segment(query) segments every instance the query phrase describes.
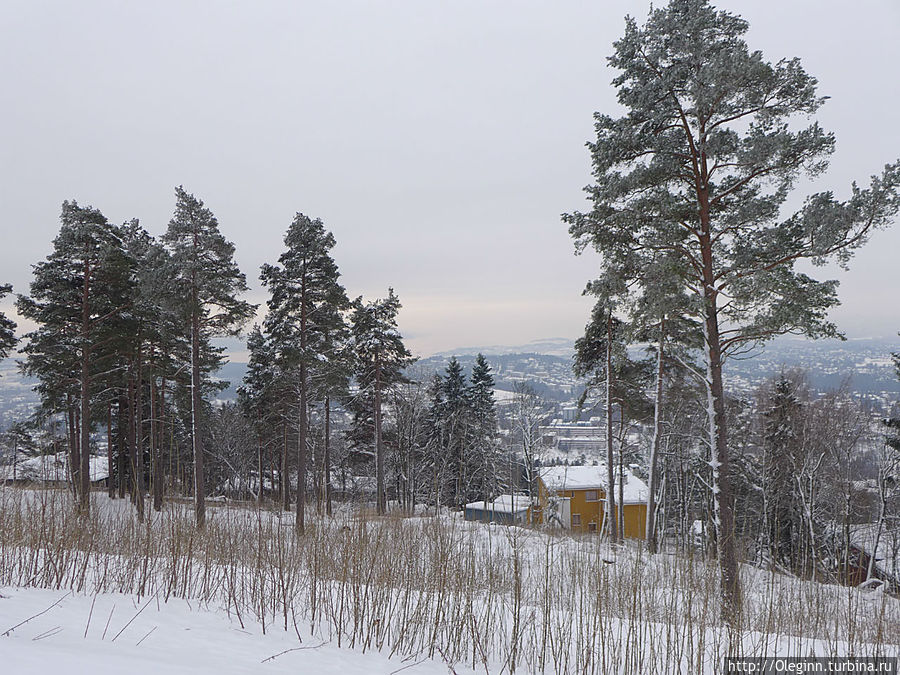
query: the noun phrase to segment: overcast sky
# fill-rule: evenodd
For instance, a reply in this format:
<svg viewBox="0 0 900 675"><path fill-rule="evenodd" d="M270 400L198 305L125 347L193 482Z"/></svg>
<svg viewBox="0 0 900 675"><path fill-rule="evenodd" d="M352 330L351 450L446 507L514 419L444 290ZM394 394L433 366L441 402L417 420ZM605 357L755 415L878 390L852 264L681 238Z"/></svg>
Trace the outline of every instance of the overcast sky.
<svg viewBox="0 0 900 675"><path fill-rule="evenodd" d="M399 326L417 355L468 345L517 344L544 337L575 337L582 331L591 303L579 294L597 266L594 253L576 257L560 213L587 208L581 188L590 180L587 149L594 111L617 112L607 59L629 13L643 20L650 3L621 0L584 2L511 0L275 2L49 2L5 0L0 27L3 103L0 107L0 279L27 293L31 265L48 254L64 198L96 206L114 223L137 217L153 234L162 234L174 208L174 186L181 184L211 207L249 280L253 302L265 302L258 280L259 265L279 257L284 232L297 211L323 219L339 241L333 253L350 296L380 297L393 285L403 304ZM814 185L845 197L854 178L862 184L900 154L900 3L894 0L788 0L761 2L720 1L750 21L749 44L770 59L798 56L830 99L817 118L838 137L830 171ZM900 226L876 234L846 274L827 269L827 276L841 279L841 306L832 315L850 336L888 336L900 329Z"/></svg>

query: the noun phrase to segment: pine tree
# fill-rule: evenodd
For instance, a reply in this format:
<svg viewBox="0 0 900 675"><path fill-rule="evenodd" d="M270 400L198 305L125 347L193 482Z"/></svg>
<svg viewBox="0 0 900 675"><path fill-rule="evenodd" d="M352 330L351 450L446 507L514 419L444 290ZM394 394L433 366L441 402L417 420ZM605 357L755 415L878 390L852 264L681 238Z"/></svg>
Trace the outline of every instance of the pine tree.
<svg viewBox="0 0 900 675"><path fill-rule="evenodd" d="M365 302L359 297L354 301L351 323L352 346L355 357L355 376L364 400L369 400L373 426L373 436L376 471L376 501L378 514L386 513L386 500L384 466L384 453L382 433L382 408L384 392L392 386L405 380L403 370L413 362L411 355L404 345L396 323L396 317L401 306L392 288L388 288L388 298Z"/></svg>
<svg viewBox="0 0 900 675"><path fill-rule="evenodd" d="M660 448L662 440L667 374L685 369L693 374L698 372L692 362L692 354L702 347L702 334L699 323L692 318L692 298L685 292L672 268L679 263L674 256L664 253L650 257L635 273L640 279L637 295L628 308L631 341L648 343L648 353L656 360L653 411L653 429L648 458L648 498L646 524L646 538L649 553L656 553L658 548L656 523L660 486Z"/></svg>
<svg viewBox="0 0 900 675"><path fill-rule="evenodd" d="M349 305L344 289L338 282L339 271L330 253L336 242L332 234L326 231L322 221L297 213L284 239L287 249L279 258L279 266L264 265L260 277L271 293L265 324L282 367L296 373L299 391L298 446L298 469L296 527L298 532L303 532L306 495L309 414L310 372L322 365L331 354L334 335L344 330L343 312Z"/></svg>
<svg viewBox="0 0 900 675"><path fill-rule="evenodd" d="M724 621L736 626L741 608L729 467L728 434L721 364L729 354L780 333L794 332L816 337L837 335L837 328L826 319L826 310L837 302L835 281L817 281L794 268L797 260L848 262L853 250L863 244L872 229L886 225L897 211L900 163L890 166L866 189L853 188L851 199L840 203L829 191L809 197L800 211L783 221L779 212L798 176L822 173L835 140L816 123L797 129L795 119L813 115L825 100L816 94L816 81L803 70L797 59L768 63L743 40L749 24L735 15L715 10L707 0L672 0L667 7L652 11L643 29L630 17L609 61L620 73L614 80L625 117L595 114L596 142L590 143L595 183L586 189L593 203L592 211L564 216L579 247L591 246L614 259L665 251L679 259L678 277L696 300L704 331L708 389L709 431Z"/></svg>
<svg viewBox="0 0 900 675"><path fill-rule="evenodd" d="M4 313L0 312L0 359L6 358L15 346L17 342L15 335L16 323L7 317ZM12 285L0 285L0 300L12 291Z"/></svg>
<svg viewBox="0 0 900 675"><path fill-rule="evenodd" d="M173 264L168 252L135 219L122 225L118 231L130 263L130 311L118 322L116 348L119 354L119 367L108 387L113 397L126 406L128 431L119 452L127 451L126 462L131 478L132 498L140 520L144 514L144 494L148 485L152 487L153 509L158 511L162 509L164 480L161 431L166 421L165 388L167 377L175 378L180 365L187 362L188 342L179 332L179 317L170 276ZM130 443L130 432L133 426L134 444ZM150 474L144 473L149 461Z"/></svg>
<svg viewBox="0 0 900 675"><path fill-rule="evenodd" d="M312 385L315 400L321 401L323 409L323 439L322 474L321 478L322 492L318 499L324 500L326 515L332 516L332 449L331 416L333 402L344 400L348 397L354 363L350 338L349 328L342 319L325 336L322 346L322 358L316 367L312 377Z"/></svg>
<svg viewBox="0 0 900 675"><path fill-rule="evenodd" d="M606 495L605 525L611 543L618 543L620 530L615 494L613 424L614 395L616 374L625 360L624 325L614 314L614 306L610 300L610 295L605 296L596 285L591 289L601 296L593 308L590 322L586 326L584 336L576 340L574 370L576 377L590 377L589 386L596 387L602 385L604 389L607 488ZM582 405L589 390L586 389L581 400Z"/></svg>
<svg viewBox="0 0 900 675"><path fill-rule="evenodd" d="M90 501L90 436L94 423L92 409L104 369L110 365L117 316L123 312L127 304L128 265L121 241L115 230L99 210L67 201L62 206L60 231L53 243L54 247L47 260L35 265L30 297L20 296L18 302L19 313L39 326L27 335L25 372L40 379L39 391L46 411L65 410L68 418L71 476L79 510L88 514Z"/></svg>
<svg viewBox="0 0 900 675"><path fill-rule="evenodd" d="M181 330L190 338L191 406L191 434L194 464L195 515L198 526L205 526L205 491L202 434L202 420L203 406L201 369L203 360L210 356L207 340L212 337L234 334L251 318L255 310L253 305L238 299L238 295L247 290L245 279L233 259L235 247L223 237L219 230L216 218L199 200L179 186L176 190L176 208L163 240L171 255L173 291L180 302L181 313L185 323Z"/></svg>
<svg viewBox="0 0 900 675"><path fill-rule="evenodd" d="M166 478L164 449L167 425L171 427L172 418L177 412L172 400L166 399L169 387L181 380L182 366L189 363L190 343L183 334L178 302L173 291L174 285L169 273L173 268L171 256L162 244L151 237L145 239L142 235L137 238L144 250L137 262L135 291L137 296L136 302L141 308L140 317L148 358L146 378L149 382L150 452L151 476L154 511L161 511ZM219 362L217 351L211 349L207 367L201 364L201 373L209 373ZM212 383L208 374L202 392L225 386L222 382ZM169 447L169 457L175 448Z"/></svg>

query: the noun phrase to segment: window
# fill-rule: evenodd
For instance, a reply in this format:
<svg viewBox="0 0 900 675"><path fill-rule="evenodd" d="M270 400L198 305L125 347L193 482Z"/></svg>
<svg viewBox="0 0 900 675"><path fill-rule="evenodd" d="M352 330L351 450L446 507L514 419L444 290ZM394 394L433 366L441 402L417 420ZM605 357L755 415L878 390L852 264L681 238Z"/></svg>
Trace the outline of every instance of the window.
<svg viewBox="0 0 900 675"><path fill-rule="evenodd" d="M597 523L595 522L590 522L589 525L589 531L592 532L596 532L597 530Z"/></svg>
<svg viewBox="0 0 900 675"><path fill-rule="evenodd" d="M598 501L598 490L587 490L585 493L585 499L590 502L594 501Z"/></svg>
<svg viewBox="0 0 900 675"><path fill-rule="evenodd" d="M572 525L575 526L580 526L581 524L581 515L579 514L572 514L571 519Z"/></svg>

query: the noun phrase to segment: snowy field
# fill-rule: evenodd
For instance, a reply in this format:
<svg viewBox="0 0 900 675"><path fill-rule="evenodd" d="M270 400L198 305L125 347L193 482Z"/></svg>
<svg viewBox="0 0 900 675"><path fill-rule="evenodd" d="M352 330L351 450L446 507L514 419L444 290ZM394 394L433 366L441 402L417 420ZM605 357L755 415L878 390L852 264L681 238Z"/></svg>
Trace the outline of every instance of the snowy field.
<svg viewBox="0 0 900 675"><path fill-rule="evenodd" d="M27 588L4 588L0 590L0 671L7 673L89 673L93 675L205 673L229 674L264 673L335 673L369 675L375 673L448 673L447 665L429 658L391 659L379 652L341 648L308 632L271 631L263 634L258 625L242 625L228 613L181 599L160 602L158 597L139 597L120 594L81 595L68 591ZM457 668L459 674L470 671Z"/></svg>
<svg viewBox="0 0 900 675"><path fill-rule="evenodd" d="M90 519L76 517L66 492L3 488L0 493L0 652L11 673L68 666L69 672L104 672L127 667L134 672L282 672L630 673L719 672L724 656L897 656L900 639L900 600L878 593L806 581L744 566L742 577L745 598L741 632L730 631L718 622L717 568L704 558L665 554L649 557L636 544L611 550L595 538L465 522L455 515L378 518L348 507L331 519L312 516L304 536L294 534L293 517L271 510L223 505L211 506L206 531L195 529L188 505L172 504L140 524L128 502L95 494Z"/></svg>

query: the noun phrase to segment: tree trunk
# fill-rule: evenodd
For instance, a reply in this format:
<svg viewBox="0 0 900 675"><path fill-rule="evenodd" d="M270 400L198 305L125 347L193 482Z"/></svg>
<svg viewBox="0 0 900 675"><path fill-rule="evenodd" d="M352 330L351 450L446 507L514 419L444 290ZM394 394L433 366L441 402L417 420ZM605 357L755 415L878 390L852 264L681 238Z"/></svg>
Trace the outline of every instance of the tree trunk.
<svg viewBox="0 0 900 675"><path fill-rule="evenodd" d="M282 504L282 509L286 512L290 512L290 490L288 474L288 425L286 419L283 424L283 442L281 460L280 481Z"/></svg>
<svg viewBox="0 0 900 675"><path fill-rule="evenodd" d="M300 364L300 410L298 436L298 470L296 520L296 529L299 534L303 533L305 529L306 478L307 470L307 442L308 420L307 397L307 371L305 363Z"/></svg>
<svg viewBox="0 0 900 675"><path fill-rule="evenodd" d="M270 472L270 483L272 494L273 505L275 503L278 497L277 486L275 475L276 467L278 463L278 457L277 444L273 437L273 439L270 445Z"/></svg>
<svg viewBox="0 0 900 675"><path fill-rule="evenodd" d="M206 525L204 462L200 418L202 406L200 367L200 326L198 302L195 289L194 294L194 307L192 313L191 350L191 425L194 466L195 515L197 526L202 529Z"/></svg>
<svg viewBox="0 0 900 675"><path fill-rule="evenodd" d="M165 395L166 381L163 377L159 391L158 409L155 415L151 414L151 425L157 427L157 432L153 433L156 448L155 453L153 484L153 509L158 512L162 510L164 493L164 464L162 460L162 442L165 435ZM152 390L155 382L155 378L151 382L151 397L153 397ZM155 419L159 416L159 422Z"/></svg>
<svg viewBox="0 0 900 675"><path fill-rule="evenodd" d="M74 400L72 394L66 393L67 403L66 409L67 417L67 435L69 455L68 466L73 493L76 502L76 506L80 504L78 495L80 486L80 468L81 466L78 442L78 435L75 422L76 410Z"/></svg>
<svg viewBox="0 0 900 675"><path fill-rule="evenodd" d="M648 550L652 555L658 552L656 533L656 511L658 484L658 459L661 434L661 416L663 392L663 368L665 333L665 320L663 316L660 321L657 361L656 386L654 412L654 423L648 470L648 497L646 523L646 538Z"/></svg>
<svg viewBox="0 0 900 675"><path fill-rule="evenodd" d="M125 390L121 389L118 399L117 408L117 438L118 442L117 447L117 486L118 496L121 500L125 498L126 486L125 478L126 470L126 448L129 447L127 434L126 409L126 397ZM130 450L128 450L128 457L130 457Z"/></svg>
<svg viewBox="0 0 900 675"><path fill-rule="evenodd" d="M138 386L135 386L134 378L129 378L129 385L130 419L129 425L131 478L131 498L137 512L139 522L143 522L144 516L144 510L142 486L141 482L142 474L138 467L141 461L140 436L140 418Z"/></svg>
<svg viewBox="0 0 900 675"><path fill-rule="evenodd" d="M258 432L257 437L258 444L257 453L258 486L257 484L257 504L261 504L263 497L263 449L261 436Z"/></svg>
<svg viewBox="0 0 900 675"><path fill-rule="evenodd" d="M160 469L159 444L157 424L158 404L157 399L156 376L153 370L152 358L151 357L150 399L150 447L151 469L150 476L151 492L153 499L153 506L154 510L159 511L161 506L157 504L156 494L161 475Z"/></svg>
<svg viewBox="0 0 900 675"><path fill-rule="evenodd" d="M108 497L111 499L115 498L115 489L113 481L114 469L113 449L112 438L112 402L108 402L107 417L107 460L108 470L107 485Z"/></svg>
<svg viewBox="0 0 900 675"><path fill-rule="evenodd" d="M620 425L621 433L619 445L619 461L618 465L619 473L619 480L618 487L619 495L618 502L619 516L618 520L619 530L619 540L624 542L625 536L625 511L624 494L625 474L624 475L625 424L624 411L620 403Z"/></svg>
<svg viewBox="0 0 900 675"><path fill-rule="evenodd" d="M135 492L135 504L138 511L139 521L143 522L145 511L145 503L144 496L145 488L143 442L143 354L139 343L137 351L135 398L135 427L136 431L135 444L134 482Z"/></svg>
<svg viewBox="0 0 900 675"><path fill-rule="evenodd" d="M605 519L610 543L618 543L618 522L616 506L614 470L613 437L612 392L611 382L612 376L612 315L611 310L607 320L606 369L606 434L607 456L607 513Z"/></svg>
<svg viewBox="0 0 900 675"><path fill-rule="evenodd" d="M726 412L722 371L721 339L718 322L716 277L713 264L707 159L705 152L700 152L700 175L696 187L699 206L700 230L699 240L703 283L703 323L707 362L708 413L715 512L716 538L720 572L721 613L723 621L733 628L739 627L741 608L740 583L734 536L733 498L729 468L729 455L727 439Z"/></svg>
<svg viewBox="0 0 900 675"><path fill-rule="evenodd" d="M326 514L332 517L332 496L331 473L330 436L330 397L326 395L325 400L325 427L323 469L324 474L323 479L324 483Z"/></svg>
<svg viewBox="0 0 900 675"><path fill-rule="evenodd" d="M376 357L375 371L374 402L375 445L376 457L376 508L377 514L382 515L386 513L386 501L384 475L384 464L382 440L381 397L381 370L380 357Z"/></svg>
<svg viewBox="0 0 900 675"><path fill-rule="evenodd" d="M704 328L706 347L707 367L708 413L714 505L715 532L720 572L720 586L722 619L732 627L738 627L740 618L741 600L739 576L734 537L733 495L731 487L729 455L727 441L726 408L722 372L721 342L718 324L717 301L710 240L707 227L703 238L704 278Z"/></svg>
<svg viewBox="0 0 900 675"><path fill-rule="evenodd" d="M90 360L91 352L89 343L91 318L90 317L90 294L91 272L90 263L85 259L82 293L81 360L80 397L81 411L80 476L78 495L79 499L79 508L84 515L89 514L90 500L90 433L91 429L90 416L90 385L91 381L90 366Z"/></svg>

